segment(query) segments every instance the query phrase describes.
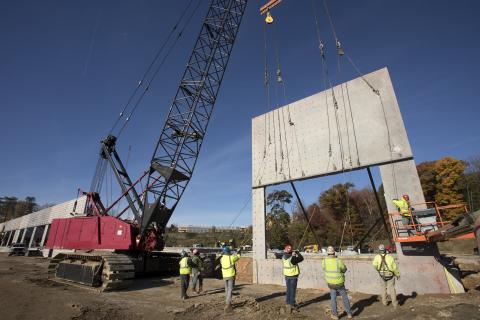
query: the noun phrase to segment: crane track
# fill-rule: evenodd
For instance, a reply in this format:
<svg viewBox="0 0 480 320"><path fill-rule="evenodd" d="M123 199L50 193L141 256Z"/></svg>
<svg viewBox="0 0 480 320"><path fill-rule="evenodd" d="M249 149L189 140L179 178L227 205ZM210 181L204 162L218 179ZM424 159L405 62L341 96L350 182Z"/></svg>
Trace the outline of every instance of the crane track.
<svg viewBox="0 0 480 320"><path fill-rule="evenodd" d="M135 276L135 268L131 259L128 255L111 252L96 251L87 253L59 253L51 260L48 269L48 273L49 279L59 282L71 285L72 284L82 287L91 288L101 292L106 291L113 291L125 288L131 284L132 280ZM79 272L88 273L88 279L79 278Z"/></svg>

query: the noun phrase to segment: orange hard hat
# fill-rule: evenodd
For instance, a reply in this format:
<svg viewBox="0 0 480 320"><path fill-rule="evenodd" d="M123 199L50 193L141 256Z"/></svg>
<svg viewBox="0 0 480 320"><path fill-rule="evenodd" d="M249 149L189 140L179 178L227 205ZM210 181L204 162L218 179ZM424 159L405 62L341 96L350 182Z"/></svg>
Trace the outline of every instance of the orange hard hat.
<svg viewBox="0 0 480 320"><path fill-rule="evenodd" d="M290 245L286 245L284 249L284 252L287 253L291 253L292 251L292 246Z"/></svg>
<svg viewBox="0 0 480 320"><path fill-rule="evenodd" d="M404 199L407 201L409 200L409 196L406 194L405 194L402 196L403 198Z"/></svg>

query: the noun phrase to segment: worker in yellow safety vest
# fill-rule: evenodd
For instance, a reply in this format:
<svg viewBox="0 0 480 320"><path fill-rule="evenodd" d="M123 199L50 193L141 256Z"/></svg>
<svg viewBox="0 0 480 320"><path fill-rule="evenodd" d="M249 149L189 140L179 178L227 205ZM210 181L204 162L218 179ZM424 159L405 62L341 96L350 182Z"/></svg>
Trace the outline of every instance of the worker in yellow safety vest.
<svg viewBox="0 0 480 320"><path fill-rule="evenodd" d="M179 263L180 268L179 269L180 278L181 284L181 296L182 300L184 300L188 299L187 291L188 289L190 278L191 271L192 267L197 267L192 261L189 256L187 252L183 250L181 253L181 259Z"/></svg>
<svg viewBox="0 0 480 320"><path fill-rule="evenodd" d="M338 291L342 297L344 308L347 313L347 319L352 319L353 318L348 297L344 283L345 283L345 274L347 270L346 266L342 260L336 257L334 248L332 246L328 246L327 251L327 256L322 262L322 267L327 284L330 289L331 304L332 312L331 319L338 319L337 306L336 299Z"/></svg>
<svg viewBox="0 0 480 320"><path fill-rule="evenodd" d="M400 200L398 199L393 199L393 204L397 207L399 212L402 217L402 221L403 225L411 225L412 223L412 209L410 203L408 194L404 194Z"/></svg>
<svg viewBox="0 0 480 320"><path fill-rule="evenodd" d="M304 260L303 256L297 251L292 252L292 248L291 245L286 245L284 249L284 254L282 258L283 266L283 274L285 278L286 288L286 310L287 314L292 313L292 308L297 311L298 311L295 301L296 291L300 269L298 264Z"/></svg>
<svg viewBox="0 0 480 320"><path fill-rule="evenodd" d="M384 245L379 245L379 252L381 253L375 256L372 264L374 268L378 271L380 279L381 289L381 297L383 305L388 305L387 296L387 290L390 291L391 298L393 307L396 308L398 305L396 294L395 285L395 279L400 279L400 274L394 259L393 257L389 255Z"/></svg>
<svg viewBox="0 0 480 320"><path fill-rule="evenodd" d="M230 246L224 246L222 250L222 255L220 259L220 263L222 271L222 276L224 280L225 284L226 302L225 308L225 312L228 313L232 312L233 310L231 303L233 290L234 288L236 272L235 264L240 258L240 248L236 254L232 254Z"/></svg>

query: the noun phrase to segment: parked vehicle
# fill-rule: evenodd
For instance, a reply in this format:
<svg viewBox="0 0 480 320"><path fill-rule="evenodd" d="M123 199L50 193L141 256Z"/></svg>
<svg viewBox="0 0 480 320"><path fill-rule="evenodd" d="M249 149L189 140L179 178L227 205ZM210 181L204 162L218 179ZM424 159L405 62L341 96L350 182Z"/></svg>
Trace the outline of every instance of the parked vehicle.
<svg viewBox="0 0 480 320"><path fill-rule="evenodd" d="M8 254L9 256L16 255L21 256L25 255L26 251L26 247L25 244L12 244L10 247L9 253Z"/></svg>

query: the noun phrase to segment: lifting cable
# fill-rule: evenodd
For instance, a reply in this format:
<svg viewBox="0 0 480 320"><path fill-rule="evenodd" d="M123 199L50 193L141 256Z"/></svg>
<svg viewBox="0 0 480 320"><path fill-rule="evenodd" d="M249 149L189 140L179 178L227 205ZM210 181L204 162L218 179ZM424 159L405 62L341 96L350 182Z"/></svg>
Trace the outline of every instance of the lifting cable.
<svg viewBox="0 0 480 320"><path fill-rule="evenodd" d="M390 155L390 160L393 160L393 156L392 141L384 104L383 99L381 95L379 90L377 89L368 81L350 56L341 45L336 32L333 22L333 20L330 14L326 0L323 0L324 5L327 16L329 20L333 35L335 39L339 57L345 55L355 71L359 74L360 78L369 86L373 93L375 93L378 97L380 102L387 131L389 151ZM396 180L395 168L395 164L392 163L392 176L394 187L395 194L398 199L398 190ZM358 153L358 146L357 151Z"/></svg>
<svg viewBox="0 0 480 320"><path fill-rule="evenodd" d="M338 111L338 101L336 98L332 82L329 75L325 54L325 46L321 38L319 25L314 1L312 0L312 10L314 17L316 29L316 33L319 46L322 64L322 68L324 79L325 91L327 91L327 82L332 93L332 97L334 105L335 119L337 129L337 133L339 141L340 154L342 161L342 173L344 176L344 180L343 187L345 188L346 212L344 227L345 228L348 220L352 246L353 244L353 233L352 222L350 212L350 207L349 190L345 175L345 167L344 163L345 159L345 151L343 145L343 141L340 129L340 121ZM350 116L353 125L354 125L349 96L349 94L345 100L345 94L343 84L341 85L343 109L347 134L348 152L350 168L353 167L351 150L350 131L349 129L346 102L349 102ZM326 1L324 0L323 2L327 16L328 17L338 53L338 72L341 73L340 62L340 57L345 53L338 38ZM359 163L358 148L355 129L353 132L355 139L355 145L357 153L357 163ZM329 155L331 156L331 140L329 136ZM326 98L327 108L327 114L329 117L328 110L328 98ZM343 235L345 230L343 230L341 244L343 243ZM347 93L348 91L348 87L346 87ZM328 126L330 127L329 121L328 122ZM330 128L329 129L329 134L330 136Z"/></svg>
<svg viewBox="0 0 480 320"><path fill-rule="evenodd" d="M329 133L329 161L327 165L328 170L332 156L333 157L331 137L331 131L329 107L327 92L329 89L331 92L333 103L335 121L337 128L338 144L339 144L341 160L342 164L342 170L344 170L344 153L343 144L339 128L338 107L338 103L330 76L325 51L325 45L321 38L320 30L317 16L316 11L316 7L314 1L312 0L312 10L314 17L316 30L317 40L318 40L321 59L325 91L325 96L327 108L327 122ZM333 169L337 171L335 164L333 164Z"/></svg>
<svg viewBox="0 0 480 320"><path fill-rule="evenodd" d="M275 57L277 69L276 72L276 78L275 95L276 107L273 111L274 127L275 125L275 114L276 112L278 127L279 139L280 147L279 145L280 159L280 168L279 173L283 176L283 166L285 158L283 150L282 131L279 113L281 112L277 109L280 107L280 102L278 90L279 90L279 85L283 82L281 73L279 57L279 44L276 26L274 23L274 33L273 33L275 49ZM288 143L286 146L288 147Z"/></svg>
<svg viewBox="0 0 480 320"><path fill-rule="evenodd" d="M286 109L288 120L288 125L293 127L291 141L294 140L297 146L297 152L302 176L306 176L303 169L302 158L300 152L298 136L294 121L292 120L290 108L290 103L288 103L286 92L286 86L280 63L280 54L278 36L276 25L274 24L273 34L275 46L275 58L277 70L276 71L276 97L277 105L280 106L278 88L281 85L281 94L283 97L283 104L284 106L281 111L281 116L282 120L280 120L280 110L277 110L277 117L279 129L279 137L281 146L280 149L282 160L280 173L283 173L283 164L286 155L288 171L288 177L291 178L290 154L292 153L293 143L290 149L288 148L289 144L286 129L287 127L285 119L285 109ZM283 151L282 128L281 121L283 125L283 132L285 143L285 155ZM285 179L287 177L283 174Z"/></svg>
<svg viewBox="0 0 480 320"><path fill-rule="evenodd" d="M277 152L276 133L275 114L273 109L272 113L272 117L273 133L274 165L275 171L275 175L278 175L278 165ZM264 55L265 53L265 71L268 77L268 71L269 67L267 58L268 54L267 49L268 36L268 32L265 27L264 32L265 50ZM269 105L268 104L268 109L269 111L272 107L270 103L271 103L269 86L268 85L267 97ZM269 141L271 144L270 129L269 131ZM276 100L278 100L276 94L275 96ZM269 120L270 120L270 116L269 115ZM270 125L270 121L269 122Z"/></svg>
<svg viewBox="0 0 480 320"><path fill-rule="evenodd" d="M346 101L349 101L350 114L352 122L352 126L354 124L349 97L345 101L345 94L343 84L340 84L342 96L343 107L347 137L348 148L349 162L350 168L353 168L350 137L350 132L348 123L348 119L346 105ZM340 59L345 53L338 38L332 18L330 14L326 0L323 0L325 11L329 21L333 36L335 40L335 44L337 49L337 56L338 58L337 63L339 75L341 73L341 69L340 65L341 61ZM346 199L346 219L345 224L348 221L350 231L351 245L353 245L354 238L352 225L349 188L344 178L345 195ZM355 139L357 155L357 163L359 163L358 151L358 147L356 137L356 131L353 132ZM342 174L345 176L344 168L342 160ZM338 108L338 103L335 108L336 112L336 117L338 118L337 112ZM339 122L337 119L337 131L338 129ZM351 181L351 170L349 176ZM342 158L343 160L344 156L342 153ZM343 232L342 234L342 241L343 239Z"/></svg>
<svg viewBox="0 0 480 320"><path fill-rule="evenodd" d="M141 79L127 101L111 129L108 134L112 134L114 130L122 118L126 117L123 125L118 132L117 137L120 135L129 121L142 100L149 89L151 84L157 75L180 38L202 2L199 1L191 13L183 26L177 35L175 39L161 59L161 55L190 8L194 0L190 0L186 7L183 10L177 21L170 31L166 39L164 40L147 69L144 73ZM131 109L130 112L126 112L129 106L131 106L134 100L136 100ZM160 62L153 72L152 71L155 65L159 60ZM144 86L143 90L138 97L138 91Z"/></svg>

